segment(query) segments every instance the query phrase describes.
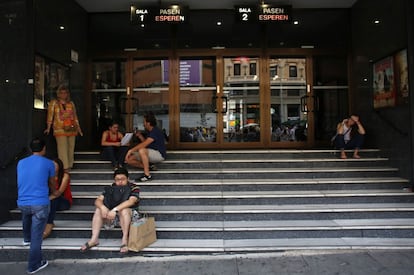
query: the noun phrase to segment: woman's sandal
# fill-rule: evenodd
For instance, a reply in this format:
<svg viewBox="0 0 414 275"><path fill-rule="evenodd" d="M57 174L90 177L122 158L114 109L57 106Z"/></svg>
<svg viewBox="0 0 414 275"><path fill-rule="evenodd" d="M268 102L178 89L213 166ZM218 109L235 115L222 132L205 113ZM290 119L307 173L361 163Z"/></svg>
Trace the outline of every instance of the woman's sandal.
<svg viewBox="0 0 414 275"><path fill-rule="evenodd" d="M99 243L89 244L89 242L85 242L85 243L80 249L81 252L85 252L89 250L94 247L99 245Z"/></svg>
<svg viewBox="0 0 414 275"><path fill-rule="evenodd" d="M120 253L124 253L122 254L129 252L129 250L127 244L122 244L120 247Z"/></svg>

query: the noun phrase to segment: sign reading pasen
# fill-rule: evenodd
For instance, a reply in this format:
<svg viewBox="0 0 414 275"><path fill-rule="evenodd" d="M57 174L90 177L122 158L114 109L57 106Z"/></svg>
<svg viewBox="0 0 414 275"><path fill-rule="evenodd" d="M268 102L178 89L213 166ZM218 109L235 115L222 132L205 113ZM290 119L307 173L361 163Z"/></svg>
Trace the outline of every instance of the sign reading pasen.
<svg viewBox="0 0 414 275"><path fill-rule="evenodd" d="M291 6L272 6L268 4L264 4L256 6L235 6L235 10L236 20L243 23L271 22L291 22L292 16L292 10Z"/></svg>
<svg viewBox="0 0 414 275"><path fill-rule="evenodd" d="M279 21L290 22L291 20L291 6L279 6L273 7L267 4L259 6L258 14L258 18L259 22L281 22Z"/></svg>
<svg viewBox="0 0 414 275"><path fill-rule="evenodd" d="M154 23L152 22L159 23L159 22L166 23L184 23L188 21L188 7L182 7L178 5L172 5L156 7L139 8L137 5L131 5L131 22L136 23Z"/></svg>

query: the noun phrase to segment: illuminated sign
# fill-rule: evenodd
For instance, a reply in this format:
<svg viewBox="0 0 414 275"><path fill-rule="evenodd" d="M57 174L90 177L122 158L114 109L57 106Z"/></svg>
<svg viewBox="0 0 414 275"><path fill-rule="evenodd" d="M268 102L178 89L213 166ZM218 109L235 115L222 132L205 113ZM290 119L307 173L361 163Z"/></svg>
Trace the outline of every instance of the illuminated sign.
<svg viewBox="0 0 414 275"><path fill-rule="evenodd" d="M182 7L178 5L164 5L157 7L139 7L136 5L131 5L131 10L130 19L132 23L144 24L147 23L184 23L188 21L188 7Z"/></svg>
<svg viewBox="0 0 414 275"><path fill-rule="evenodd" d="M258 21L257 20L257 8L254 6L235 6L235 9L236 21L244 23L249 23Z"/></svg>
<svg viewBox="0 0 414 275"><path fill-rule="evenodd" d="M264 4L259 6L258 13L258 21L261 22L291 22L292 17L291 14L291 6L272 6L268 4Z"/></svg>
<svg viewBox="0 0 414 275"><path fill-rule="evenodd" d="M178 5L169 5L171 6L161 7L158 9L158 13L154 15L154 21L157 22L178 23L183 23L188 21L188 9L183 7L181 7Z"/></svg>
<svg viewBox="0 0 414 275"><path fill-rule="evenodd" d="M291 22L292 18L292 10L291 6L274 6L267 4L263 4L258 6L235 6L235 11L236 21L244 23L271 22Z"/></svg>
<svg viewBox="0 0 414 275"><path fill-rule="evenodd" d="M132 23L143 24L151 22L151 17L153 13L153 12L152 8L146 8L138 7L134 5L131 5L130 10L130 20Z"/></svg>

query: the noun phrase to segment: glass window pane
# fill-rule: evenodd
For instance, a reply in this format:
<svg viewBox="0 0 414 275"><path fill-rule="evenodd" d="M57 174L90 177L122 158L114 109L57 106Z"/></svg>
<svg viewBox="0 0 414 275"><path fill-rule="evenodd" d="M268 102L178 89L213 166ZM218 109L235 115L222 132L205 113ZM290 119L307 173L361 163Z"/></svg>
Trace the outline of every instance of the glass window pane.
<svg viewBox="0 0 414 275"><path fill-rule="evenodd" d="M144 114L150 111L155 114L157 121L157 127L165 132L168 142L169 130L169 72L168 68L169 64L167 58L163 59L134 60L133 67L133 89L132 104L133 126L134 130L144 130L143 119Z"/></svg>
<svg viewBox="0 0 414 275"><path fill-rule="evenodd" d="M307 117L306 106L303 106L306 95L306 75L305 70L307 61L303 58L280 58L274 57L270 59L270 65L269 70L270 74L271 98L271 107L270 111L271 121L271 140L275 142L302 141L307 141Z"/></svg>
<svg viewBox="0 0 414 275"><path fill-rule="evenodd" d="M216 142L217 111L215 105L216 99L216 63L215 58L204 58L186 59L181 59L180 64L180 142Z"/></svg>
<svg viewBox="0 0 414 275"><path fill-rule="evenodd" d="M223 133L225 142L256 142L260 141L260 97L259 76L257 70L259 66L259 58L255 57L229 57L224 59L224 98L227 108L223 116ZM240 68L236 71L231 68Z"/></svg>

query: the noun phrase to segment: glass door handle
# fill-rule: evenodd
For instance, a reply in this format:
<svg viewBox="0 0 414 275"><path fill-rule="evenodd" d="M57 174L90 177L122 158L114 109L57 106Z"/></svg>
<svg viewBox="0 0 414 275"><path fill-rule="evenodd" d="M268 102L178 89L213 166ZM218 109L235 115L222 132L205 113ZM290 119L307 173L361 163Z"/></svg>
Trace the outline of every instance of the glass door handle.
<svg viewBox="0 0 414 275"><path fill-rule="evenodd" d="M301 97L300 101L301 103L301 112L318 112L319 110L319 97L315 96L316 95L311 96L305 95L306 96ZM309 99L312 98L313 103L311 106L309 103Z"/></svg>
<svg viewBox="0 0 414 275"><path fill-rule="evenodd" d="M307 112L311 111L309 109L308 102L309 96L307 95L300 97L300 104L301 112Z"/></svg>
<svg viewBox="0 0 414 275"><path fill-rule="evenodd" d="M211 106L213 114L214 113L218 113L217 108L217 98L218 98L217 96L213 96L212 99Z"/></svg>
<svg viewBox="0 0 414 275"><path fill-rule="evenodd" d="M222 112L220 113L225 114L227 113L228 105L228 98L224 96L221 97L223 105Z"/></svg>
<svg viewBox="0 0 414 275"><path fill-rule="evenodd" d="M314 107L313 112L318 112L320 108L319 99L319 97L315 95L312 96L313 100L313 105Z"/></svg>

